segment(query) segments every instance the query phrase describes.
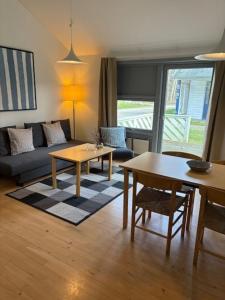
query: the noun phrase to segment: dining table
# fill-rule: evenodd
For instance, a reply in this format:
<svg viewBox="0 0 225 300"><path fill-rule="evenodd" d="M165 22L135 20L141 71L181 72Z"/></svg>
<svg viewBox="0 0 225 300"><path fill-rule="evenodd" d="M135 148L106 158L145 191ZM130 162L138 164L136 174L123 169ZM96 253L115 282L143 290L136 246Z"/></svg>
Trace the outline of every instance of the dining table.
<svg viewBox="0 0 225 300"><path fill-rule="evenodd" d="M129 187L129 175L135 171L158 176L164 178L172 179L180 181L184 184L188 185L194 188L198 188L204 186L218 189L225 190L225 165L216 164L212 163L210 169L205 172L200 172L192 171L187 164L188 159L180 157L170 156L165 154L150 152L146 152L119 165L124 169L124 184L123 207L123 228L126 229L128 222L128 209Z"/></svg>

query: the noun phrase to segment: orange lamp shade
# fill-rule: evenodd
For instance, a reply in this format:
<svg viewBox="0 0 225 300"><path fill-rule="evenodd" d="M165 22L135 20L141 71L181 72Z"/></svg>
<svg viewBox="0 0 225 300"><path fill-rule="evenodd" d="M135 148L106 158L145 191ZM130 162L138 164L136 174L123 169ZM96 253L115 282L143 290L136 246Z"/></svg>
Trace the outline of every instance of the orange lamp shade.
<svg viewBox="0 0 225 300"><path fill-rule="evenodd" d="M76 86L74 85L64 85L66 86L62 86L61 95L62 100L65 101L74 101L76 97Z"/></svg>

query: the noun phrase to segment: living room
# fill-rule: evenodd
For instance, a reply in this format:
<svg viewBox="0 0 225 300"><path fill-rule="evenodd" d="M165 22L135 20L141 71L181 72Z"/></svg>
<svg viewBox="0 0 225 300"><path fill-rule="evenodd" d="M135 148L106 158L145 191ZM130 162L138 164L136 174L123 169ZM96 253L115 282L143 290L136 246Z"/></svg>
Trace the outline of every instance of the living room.
<svg viewBox="0 0 225 300"><path fill-rule="evenodd" d="M120 1L88 0L0 0L0 261L0 299L173 299L224 299L225 291L224 281L225 187L224 120L225 100L225 0L195 0L188 1L140 0L124 0Z"/></svg>

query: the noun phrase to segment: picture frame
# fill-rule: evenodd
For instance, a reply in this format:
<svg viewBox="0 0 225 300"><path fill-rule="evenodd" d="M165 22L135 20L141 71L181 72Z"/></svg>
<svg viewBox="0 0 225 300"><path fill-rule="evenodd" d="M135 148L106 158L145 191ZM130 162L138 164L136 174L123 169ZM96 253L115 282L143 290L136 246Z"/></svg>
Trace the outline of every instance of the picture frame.
<svg viewBox="0 0 225 300"><path fill-rule="evenodd" d="M8 47L4 46L0 46L0 112L14 111L37 110L36 89L35 77L34 58L34 53L31 51Z"/></svg>

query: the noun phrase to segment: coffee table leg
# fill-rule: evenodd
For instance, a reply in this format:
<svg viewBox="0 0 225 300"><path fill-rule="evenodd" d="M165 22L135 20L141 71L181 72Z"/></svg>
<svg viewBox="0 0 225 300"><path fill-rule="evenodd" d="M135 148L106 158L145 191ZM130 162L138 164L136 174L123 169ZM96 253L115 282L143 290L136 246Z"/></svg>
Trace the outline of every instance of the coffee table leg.
<svg viewBox="0 0 225 300"><path fill-rule="evenodd" d="M109 182L110 181L112 177L112 153L113 152L109 153L109 162L108 177Z"/></svg>
<svg viewBox="0 0 225 300"><path fill-rule="evenodd" d="M88 175L90 172L90 161L87 161L86 164L86 174Z"/></svg>
<svg viewBox="0 0 225 300"><path fill-rule="evenodd" d="M55 190L57 187L56 172L56 158L52 157L52 185Z"/></svg>
<svg viewBox="0 0 225 300"><path fill-rule="evenodd" d="M124 169L124 191L123 208L123 229L126 229L127 228L128 218L128 194L129 178L129 174L127 169Z"/></svg>
<svg viewBox="0 0 225 300"><path fill-rule="evenodd" d="M78 162L76 164L76 196L79 197L80 195L80 180L81 168L81 164L82 163Z"/></svg>

